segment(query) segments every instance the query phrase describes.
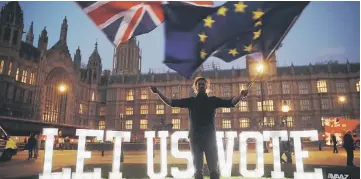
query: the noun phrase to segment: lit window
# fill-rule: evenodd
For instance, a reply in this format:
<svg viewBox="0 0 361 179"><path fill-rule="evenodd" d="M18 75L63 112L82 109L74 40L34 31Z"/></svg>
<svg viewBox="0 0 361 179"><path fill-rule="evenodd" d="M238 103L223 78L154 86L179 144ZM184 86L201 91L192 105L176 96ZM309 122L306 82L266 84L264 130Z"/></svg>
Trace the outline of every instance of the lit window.
<svg viewBox="0 0 361 179"><path fill-rule="evenodd" d="M229 108L222 108L222 113L230 113L231 111L231 109Z"/></svg>
<svg viewBox="0 0 361 179"><path fill-rule="evenodd" d="M163 104L160 104L156 105L156 114L164 114L164 105Z"/></svg>
<svg viewBox="0 0 361 179"><path fill-rule="evenodd" d="M318 81L317 82L317 89L318 93L327 93L327 85L326 80L320 80Z"/></svg>
<svg viewBox="0 0 361 179"><path fill-rule="evenodd" d="M126 113L125 111L126 115L133 115L133 108L131 107L126 107Z"/></svg>
<svg viewBox="0 0 361 179"><path fill-rule="evenodd" d="M357 92L360 92L360 82L359 80L356 84L356 88Z"/></svg>
<svg viewBox="0 0 361 179"><path fill-rule="evenodd" d="M148 99L148 89L142 89L141 92L141 99L146 100L144 99Z"/></svg>
<svg viewBox="0 0 361 179"><path fill-rule="evenodd" d="M293 118L290 116L289 115L286 119L287 126L288 128L292 128L294 123Z"/></svg>
<svg viewBox="0 0 361 179"><path fill-rule="evenodd" d="M221 88L222 90L222 96L225 97L230 97L231 95L231 86L229 85L225 85Z"/></svg>
<svg viewBox="0 0 361 179"><path fill-rule="evenodd" d="M262 103L260 102L261 101L257 102L257 110L259 111L263 111L261 110L266 111L274 111L273 100L266 100L264 101L263 102L263 110L262 107Z"/></svg>
<svg viewBox="0 0 361 179"><path fill-rule="evenodd" d="M309 92L308 87L308 83L303 81L302 82L298 82L299 95L300 94L308 94Z"/></svg>
<svg viewBox="0 0 361 179"><path fill-rule="evenodd" d="M143 114L148 114L148 105L141 105L140 108L140 113Z"/></svg>
<svg viewBox="0 0 361 179"><path fill-rule="evenodd" d="M311 108L310 104L310 100L300 100L300 110L303 111L310 110Z"/></svg>
<svg viewBox="0 0 361 179"><path fill-rule="evenodd" d="M12 70L12 62L9 62L9 65L8 74L10 77Z"/></svg>
<svg viewBox="0 0 361 179"><path fill-rule="evenodd" d="M239 85L239 92L240 94L242 90L246 90L247 88L247 84L243 83L242 83L240 84Z"/></svg>
<svg viewBox="0 0 361 179"><path fill-rule="evenodd" d="M148 120L144 119L141 119L140 122L140 129L147 129L148 124Z"/></svg>
<svg viewBox="0 0 361 179"><path fill-rule="evenodd" d="M16 81L21 81L21 75L20 70L21 69L17 68L16 77Z"/></svg>
<svg viewBox="0 0 361 179"><path fill-rule="evenodd" d="M35 80L34 73L32 71L30 74L30 79L29 84L32 84L33 86L34 82L34 78Z"/></svg>
<svg viewBox="0 0 361 179"><path fill-rule="evenodd" d="M229 120L223 119L222 122L222 128L225 129L230 129L231 127L231 120Z"/></svg>
<svg viewBox="0 0 361 179"><path fill-rule="evenodd" d="M134 90L128 90L127 92L126 101L133 101L134 99Z"/></svg>
<svg viewBox="0 0 361 179"><path fill-rule="evenodd" d="M180 108L175 107L173 108L172 109L172 113L175 114L180 113Z"/></svg>
<svg viewBox="0 0 361 179"><path fill-rule="evenodd" d="M104 116L105 114L105 112L104 107L101 107L99 111L99 116Z"/></svg>
<svg viewBox="0 0 361 179"><path fill-rule="evenodd" d="M264 118L262 126L267 127L274 127L275 125L275 121L273 117L264 117Z"/></svg>
<svg viewBox="0 0 361 179"><path fill-rule="evenodd" d="M0 73L3 73L4 67L4 60L1 60L0 63Z"/></svg>
<svg viewBox="0 0 361 179"><path fill-rule="evenodd" d="M247 112L248 110L248 101L240 101L238 105L239 105L239 111L242 112Z"/></svg>
<svg viewBox="0 0 361 179"><path fill-rule="evenodd" d="M239 120L240 128L249 128L250 126L250 122L248 118L240 118Z"/></svg>
<svg viewBox="0 0 361 179"><path fill-rule="evenodd" d="M98 130L104 130L105 128L105 122L106 121L102 120L98 122Z"/></svg>
<svg viewBox="0 0 361 179"><path fill-rule="evenodd" d="M180 129L180 119L172 119L173 129Z"/></svg>
<svg viewBox="0 0 361 179"><path fill-rule="evenodd" d="M290 94L290 82L282 82L282 93L285 94Z"/></svg>
<svg viewBox="0 0 361 179"><path fill-rule="evenodd" d="M132 123L133 125L132 120L126 120L125 127L126 129L131 130L132 128Z"/></svg>
<svg viewBox="0 0 361 179"><path fill-rule="evenodd" d="M91 101L95 101L95 94L96 93L92 92Z"/></svg>
<svg viewBox="0 0 361 179"><path fill-rule="evenodd" d="M22 82L25 83L26 83L27 75L27 71L25 70L23 70L22 78Z"/></svg>
<svg viewBox="0 0 361 179"><path fill-rule="evenodd" d="M79 104L79 114L83 114L84 113L83 104Z"/></svg>
<svg viewBox="0 0 361 179"><path fill-rule="evenodd" d="M336 92L339 93L345 93L346 91L345 83L343 82L336 82Z"/></svg>

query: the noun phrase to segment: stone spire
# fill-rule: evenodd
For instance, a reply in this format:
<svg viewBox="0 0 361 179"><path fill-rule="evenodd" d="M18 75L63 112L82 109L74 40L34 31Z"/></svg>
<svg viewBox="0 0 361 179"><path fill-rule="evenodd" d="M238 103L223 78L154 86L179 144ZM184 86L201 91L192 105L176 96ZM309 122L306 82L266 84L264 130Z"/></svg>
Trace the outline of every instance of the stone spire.
<svg viewBox="0 0 361 179"><path fill-rule="evenodd" d="M66 15L65 17L62 24L61 28L60 39L59 41L62 43L66 43L67 37L67 31L68 27Z"/></svg>
<svg viewBox="0 0 361 179"><path fill-rule="evenodd" d="M45 26L44 28L39 36L38 43L38 49L43 50L43 51L47 50L48 40L47 31Z"/></svg>
<svg viewBox="0 0 361 179"><path fill-rule="evenodd" d="M33 23L32 21L29 29L29 30L26 35L26 43L33 45L34 38L33 27Z"/></svg>

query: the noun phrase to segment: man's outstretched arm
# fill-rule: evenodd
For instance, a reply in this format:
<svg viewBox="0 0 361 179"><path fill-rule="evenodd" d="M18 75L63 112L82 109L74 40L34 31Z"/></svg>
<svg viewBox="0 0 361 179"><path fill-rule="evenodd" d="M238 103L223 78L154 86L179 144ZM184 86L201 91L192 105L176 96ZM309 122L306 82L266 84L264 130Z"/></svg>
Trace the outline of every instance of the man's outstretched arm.
<svg viewBox="0 0 361 179"><path fill-rule="evenodd" d="M166 97L163 93L158 90L158 88L152 86L150 87L152 92L158 95L158 96L163 102L169 106L171 106L172 102L172 100Z"/></svg>

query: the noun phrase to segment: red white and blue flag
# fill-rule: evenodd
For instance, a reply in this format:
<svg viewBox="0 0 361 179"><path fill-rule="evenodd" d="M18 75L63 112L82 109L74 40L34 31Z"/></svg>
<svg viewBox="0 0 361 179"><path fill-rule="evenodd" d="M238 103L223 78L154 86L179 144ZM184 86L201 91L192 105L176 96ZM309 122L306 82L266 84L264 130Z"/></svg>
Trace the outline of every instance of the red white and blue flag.
<svg viewBox="0 0 361 179"><path fill-rule="evenodd" d="M119 44L127 41L133 37L150 32L163 22L164 16L162 5L165 2L159 1L79 1L75 3L77 3L88 16L105 34L110 41L116 46L120 45ZM198 6L206 6L213 7L213 2L211 1L181 1L187 4Z"/></svg>

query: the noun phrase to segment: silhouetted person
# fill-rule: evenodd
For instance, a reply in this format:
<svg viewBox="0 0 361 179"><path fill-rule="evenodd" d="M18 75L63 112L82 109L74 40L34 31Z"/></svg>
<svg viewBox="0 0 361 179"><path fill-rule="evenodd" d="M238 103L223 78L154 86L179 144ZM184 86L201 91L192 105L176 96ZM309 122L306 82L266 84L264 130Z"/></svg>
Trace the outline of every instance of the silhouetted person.
<svg viewBox="0 0 361 179"><path fill-rule="evenodd" d="M34 148L35 150L36 144L36 139L34 134L31 134L28 141L28 160L33 158Z"/></svg>
<svg viewBox="0 0 361 179"><path fill-rule="evenodd" d="M331 136L331 141L333 145L333 153L338 153L337 144L337 140L335 135L333 133Z"/></svg>
<svg viewBox="0 0 361 179"><path fill-rule="evenodd" d="M343 140L343 146L346 150L347 154L347 166L354 166L353 162L354 156L354 141L351 134L351 131L349 131L344 135Z"/></svg>
<svg viewBox="0 0 361 179"><path fill-rule="evenodd" d="M280 155L281 163L292 163L291 151L291 147L289 139L288 141L280 141ZM282 157L284 153L286 156L286 162Z"/></svg>
<svg viewBox="0 0 361 179"><path fill-rule="evenodd" d="M193 160L195 168L195 179L203 179L203 153L205 153L208 167L210 174L210 179L219 179L218 153L216 139L215 116L217 108L229 108L233 107L243 98L247 96L248 91L244 90L238 96L231 99L223 99L216 97L209 97L206 92L208 83L205 78L196 78L193 85L194 92L196 93L196 97L191 97L180 99L170 99L166 97L155 87L151 87L152 92L158 94L164 103L172 107L188 108L190 125L189 130L190 148L193 156Z"/></svg>

